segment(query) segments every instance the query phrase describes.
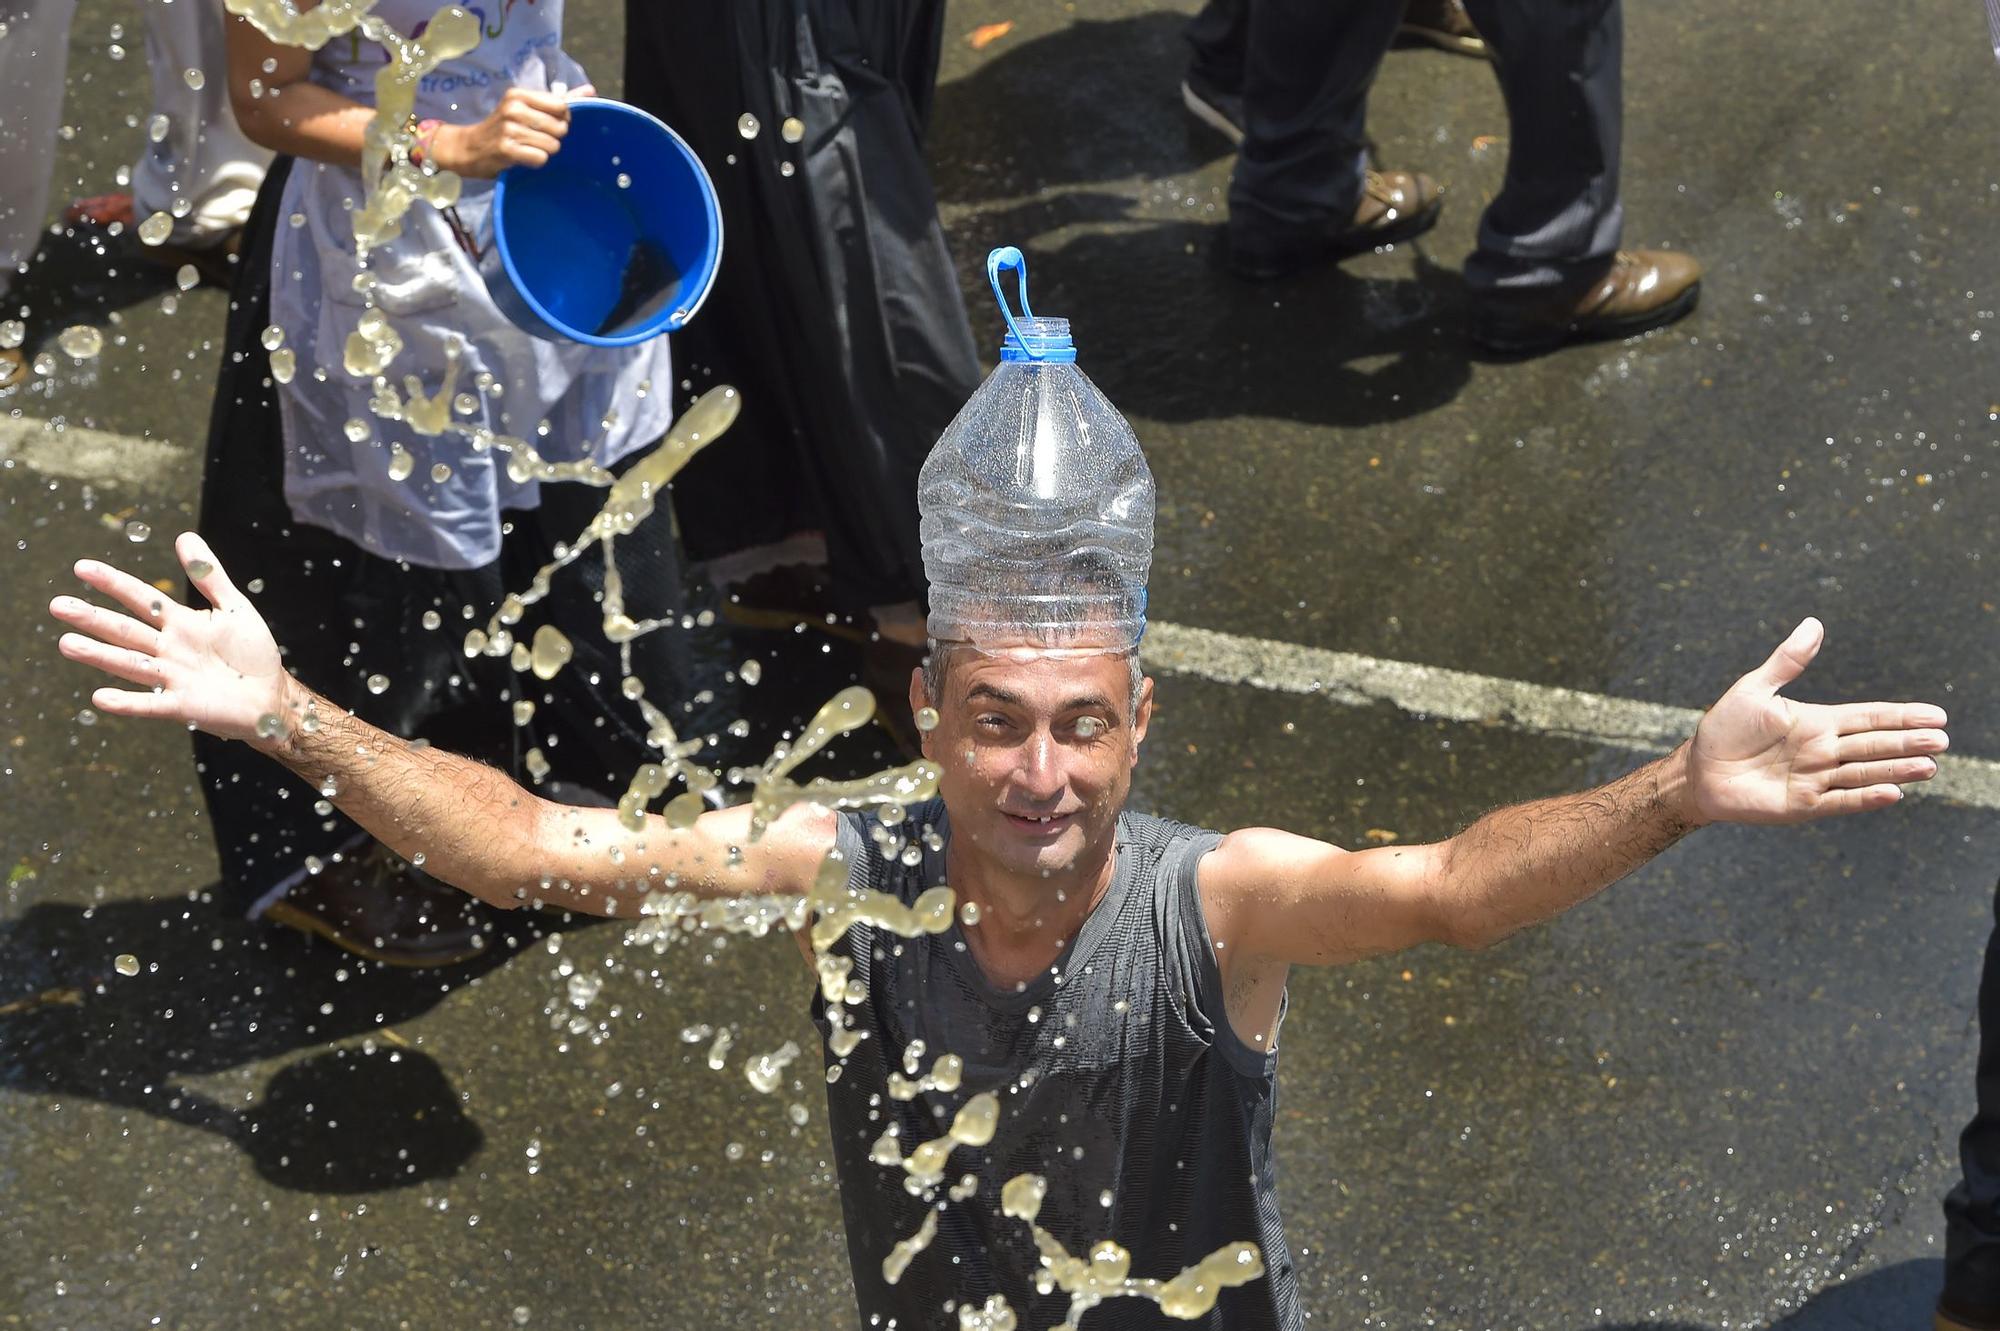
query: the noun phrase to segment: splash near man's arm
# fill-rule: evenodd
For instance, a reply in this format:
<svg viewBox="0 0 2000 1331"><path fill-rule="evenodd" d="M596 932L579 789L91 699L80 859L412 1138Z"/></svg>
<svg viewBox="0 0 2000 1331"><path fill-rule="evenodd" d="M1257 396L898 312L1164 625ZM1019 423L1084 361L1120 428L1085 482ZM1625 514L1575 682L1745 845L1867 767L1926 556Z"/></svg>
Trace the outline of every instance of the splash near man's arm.
<svg viewBox="0 0 2000 1331"><path fill-rule="evenodd" d="M98 688L92 704L111 715L161 718L250 744L309 781L372 835L434 876L499 907L544 903L596 914L635 916L644 897L668 890L701 898L804 897L833 839L833 814L816 807L789 808L753 841L748 807L708 814L681 828L649 815L632 827L614 810L574 809L539 798L493 768L385 733L319 698L286 672L267 626L197 535L183 534L175 548L191 579L213 608L195 610L129 574L93 560L78 563L77 577L130 612L122 614L67 595L54 598L50 613L73 629L59 640L61 654L142 688Z"/></svg>

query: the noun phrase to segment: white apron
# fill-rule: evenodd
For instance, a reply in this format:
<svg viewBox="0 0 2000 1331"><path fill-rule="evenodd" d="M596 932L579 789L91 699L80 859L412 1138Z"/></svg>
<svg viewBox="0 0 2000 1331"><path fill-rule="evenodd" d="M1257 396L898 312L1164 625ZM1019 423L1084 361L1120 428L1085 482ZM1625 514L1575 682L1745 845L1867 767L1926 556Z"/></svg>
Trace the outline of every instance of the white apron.
<svg viewBox="0 0 2000 1331"><path fill-rule="evenodd" d="M509 481L504 453L476 450L456 431L430 438L368 411L373 382L347 374L342 353L366 306L351 287L357 267L350 209L363 201L360 175L351 169L300 160L287 183L273 251L271 317L297 355L296 377L279 390L285 434L285 495L296 518L331 530L380 556L438 568L473 568L499 556L501 509L536 507L540 487ZM426 397L439 391L449 345L463 346L454 394L471 393L477 404L472 414L451 413L454 424L524 438L552 462L591 457L607 464L658 439L671 421L671 368L666 337L618 350L539 340L513 326L493 304L471 258L458 246L442 213L419 200L404 218L402 236L371 251L367 267L378 279L376 304L403 339L403 349L383 373L407 400L404 377L415 374ZM417 94L416 116L464 124L484 118L513 84L545 91L556 80L574 88L586 82L583 72L560 48L562 0L485 0L464 6L481 19L485 36L478 48L425 77ZM374 74L388 60L385 50L357 33L331 41L314 56L312 80L358 102L374 105ZM490 181L468 179L456 213L482 245L489 242ZM383 0L372 10L401 32L412 33L436 10L436 0ZM414 455L414 468L405 480L390 478L393 444ZM343 427L356 418L370 426L366 439L350 443ZM499 397L477 391L479 375L490 374L504 390ZM448 478L432 479L438 462L450 468Z"/></svg>

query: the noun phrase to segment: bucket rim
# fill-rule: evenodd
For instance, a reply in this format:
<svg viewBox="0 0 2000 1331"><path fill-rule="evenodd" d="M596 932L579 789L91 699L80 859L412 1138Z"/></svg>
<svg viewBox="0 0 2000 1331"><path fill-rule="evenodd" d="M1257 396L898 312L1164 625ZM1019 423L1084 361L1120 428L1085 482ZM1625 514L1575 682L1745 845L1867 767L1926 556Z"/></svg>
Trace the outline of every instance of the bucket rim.
<svg viewBox="0 0 2000 1331"><path fill-rule="evenodd" d="M717 191L705 164L681 135L655 115L629 103L606 97L579 98L570 104L571 114L611 114L644 121L661 130L693 169L702 187L703 204L716 245L701 273L693 301L677 308L678 318L671 318L661 327L648 331L635 330L609 336L575 330L554 316L522 281L506 239L504 202L509 179L516 171L532 172L540 168L512 166L496 177L491 207L493 246L512 291L544 326L563 339L590 346L614 348L636 345L680 330L690 322L708 298L718 275L726 241Z"/></svg>

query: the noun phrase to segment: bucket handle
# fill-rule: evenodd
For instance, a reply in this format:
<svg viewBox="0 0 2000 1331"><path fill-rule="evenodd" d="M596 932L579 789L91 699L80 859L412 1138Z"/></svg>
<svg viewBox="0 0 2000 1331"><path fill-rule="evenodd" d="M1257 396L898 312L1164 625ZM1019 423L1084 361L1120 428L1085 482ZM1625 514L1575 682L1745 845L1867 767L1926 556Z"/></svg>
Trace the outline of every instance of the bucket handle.
<svg viewBox="0 0 2000 1331"><path fill-rule="evenodd" d="M1034 319L1029 302L1027 261L1020 249L1013 246L1001 246L990 251L987 262L989 282L1009 331L1026 356L1032 360L1040 360L1044 357L1021 332L1001 285L1001 272L1011 268L1017 273L1021 318Z"/></svg>

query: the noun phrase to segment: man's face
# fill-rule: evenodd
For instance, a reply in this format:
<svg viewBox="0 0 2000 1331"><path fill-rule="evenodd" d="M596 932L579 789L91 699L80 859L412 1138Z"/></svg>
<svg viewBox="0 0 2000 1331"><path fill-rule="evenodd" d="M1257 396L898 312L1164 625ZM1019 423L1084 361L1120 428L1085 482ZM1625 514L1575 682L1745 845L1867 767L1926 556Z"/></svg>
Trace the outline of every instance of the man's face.
<svg viewBox="0 0 2000 1331"><path fill-rule="evenodd" d="M1144 682L1135 716L1127 660L1111 654L1058 656L1023 653L990 655L969 649L950 649L937 699L925 699L920 672L912 677L912 709L928 704L939 712L939 725L923 738L924 753L941 768L940 790L950 814L954 839L962 837L1009 872L1050 876L1092 866L1086 852L1109 853L1151 710L1152 680Z"/></svg>

